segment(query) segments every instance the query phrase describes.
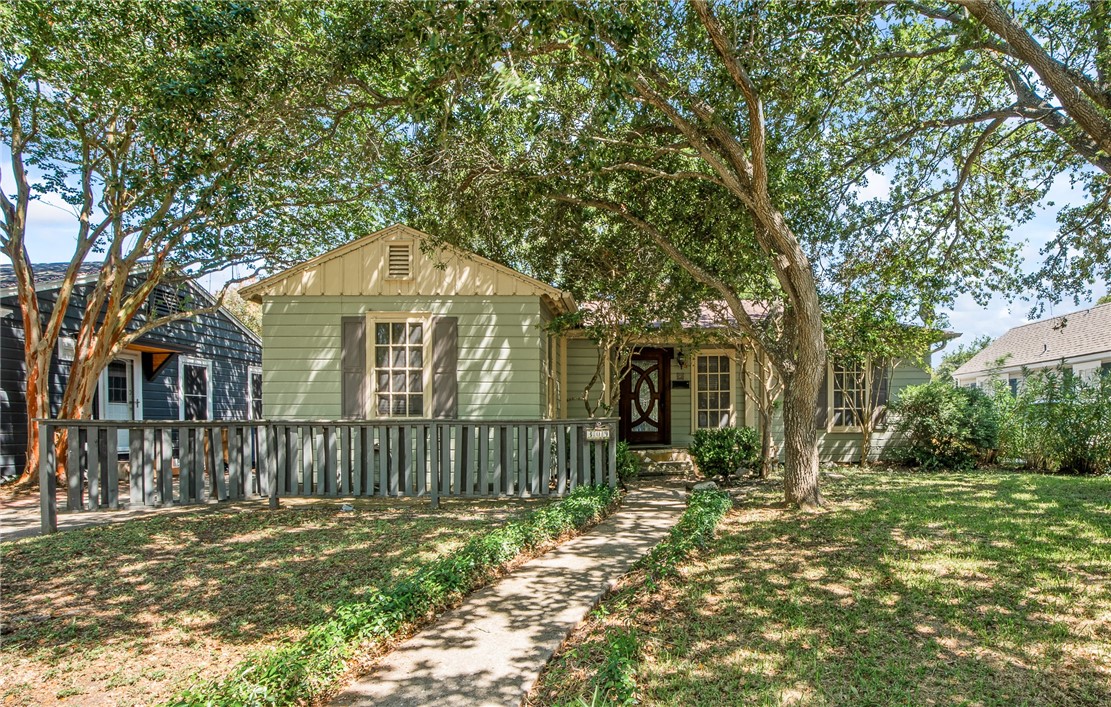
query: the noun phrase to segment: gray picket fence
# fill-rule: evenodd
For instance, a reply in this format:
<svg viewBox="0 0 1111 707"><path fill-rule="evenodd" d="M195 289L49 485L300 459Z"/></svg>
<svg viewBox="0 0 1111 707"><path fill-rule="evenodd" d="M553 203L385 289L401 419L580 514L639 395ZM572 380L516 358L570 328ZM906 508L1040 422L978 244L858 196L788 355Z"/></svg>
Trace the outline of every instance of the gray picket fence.
<svg viewBox="0 0 1111 707"><path fill-rule="evenodd" d="M384 422L364 421L166 421L40 420L40 469L42 532L57 530L55 441L64 433L67 511L96 512L120 508L120 481L126 481L129 507L181 505L267 497L273 509L281 497L428 497L435 508L442 497L561 496L582 484L616 484L617 419L566 420L411 420Z"/></svg>

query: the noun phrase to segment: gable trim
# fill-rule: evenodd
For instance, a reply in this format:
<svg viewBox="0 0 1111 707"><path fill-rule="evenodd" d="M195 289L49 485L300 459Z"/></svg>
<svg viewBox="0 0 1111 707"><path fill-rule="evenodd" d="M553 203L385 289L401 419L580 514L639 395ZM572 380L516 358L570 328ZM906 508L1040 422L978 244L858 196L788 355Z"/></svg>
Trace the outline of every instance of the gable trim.
<svg viewBox="0 0 1111 707"><path fill-rule="evenodd" d="M415 245L426 239L435 240L431 235L401 224L394 224L384 229L355 239L332 250L288 268L240 290L240 295L257 303L276 285L286 281L308 269L320 266L334 259L343 257L376 241L399 235L412 239ZM514 279L536 290L559 311L574 311L578 308L570 294L518 271L474 253L443 242L439 247L446 252L489 268L497 273Z"/></svg>

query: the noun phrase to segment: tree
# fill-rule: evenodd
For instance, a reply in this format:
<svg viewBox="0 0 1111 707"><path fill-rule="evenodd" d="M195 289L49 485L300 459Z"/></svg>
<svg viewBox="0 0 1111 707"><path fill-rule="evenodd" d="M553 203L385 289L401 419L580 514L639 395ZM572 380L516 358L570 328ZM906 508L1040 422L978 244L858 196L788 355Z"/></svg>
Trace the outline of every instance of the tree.
<svg viewBox="0 0 1111 707"><path fill-rule="evenodd" d="M86 416L100 372L120 350L153 328L213 308L195 303L179 312L161 313L147 304L152 291L239 263L248 268L297 256L323 223L368 221L365 199L382 183L373 168L376 156L389 149L380 135L378 110L403 105L406 99L390 98L363 77L334 73L339 45L320 41L329 24L305 25L306 16L323 19L311 5L137 4L105 1L55 4L13 3L0 8L0 84L3 94L0 134L9 145L14 193L0 195L3 219L0 249L13 261L24 324L29 446L23 481L35 482L39 451L36 419L49 416L47 377L65 311L72 301L78 267L92 257L103 257L104 265L85 301L75 354L59 412L64 419ZM49 315L39 303L27 246L29 202L51 194L71 205L75 216L74 251ZM57 440L60 461L66 450L64 437Z"/></svg>
<svg viewBox="0 0 1111 707"><path fill-rule="evenodd" d="M944 355L932 373L934 379L953 383L953 372L990 344L993 339L987 335L980 335L969 343L960 345L951 352Z"/></svg>
<svg viewBox="0 0 1111 707"><path fill-rule="evenodd" d="M828 381L835 401L834 408L844 408L849 418L841 422L859 430L861 444L859 463L865 466L871 463L872 442L876 429L884 421L889 405L889 393L895 369L907 361L924 363L933 342L940 338L935 330L925 327L908 325L892 314L900 309L890 303L883 304L868 296L866 289L856 291L851 299L829 306L838 316L830 316L827 337L834 366Z"/></svg>
<svg viewBox="0 0 1111 707"><path fill-rule="evenodd" d="M262 327L261 322L262 318L261 305L243 298L239 293L240 288L255 281L252 279L227 287L224 293L224 307L241 322L257 335L262 336Z"/></svg>
<svg viewBox="0 0 1111 707"><path fill-rule="evenodd" d="M1047 0L1002 5L995 0L927 0L923 2L893 2L882 17L889 45L869 60L905 84L878 97L877 114L886 116L881 150L916 143L926 151L946 144L951 131L974 127L979 136L971 148L960 151L942 149L955 164L959 178L946 184L940 200L952 204L936 217L955 228L976 218L961 207L975 188L979 164L992 164L993 190L1007 193L1015 223L1029 218L1031 206L1044 198L1055 179L1067 178L1083 201L1060 209L1056 237L1041 250L1045 262L1025 278L1024 289L1053 300L1089 293L1092 282L1111 277L1111 233L1107 216L1111 203L1111 72L1111 4L1097 0L1064 3ZM923 198L913 169L906 169L893 185L910 199Z"/></svg>
<svg viewBox="0 0 1111 707"><path fill-rule="evenodd" d="M1111 303L1111 292L1099 298L1096 302L1097 305L1107 304Z"/></svg>
<svg viewBox="0 0 1111 707"><path fill-rule="evenodd" d="M896 219L886 203L860 203L856 194L869 175L890 162L890 154L866 146L875 126L867 122L875 86L888 78L860 63L881 40L870 6L853 4L695 3L499 5L493 32L435 37L438 48L470 42L495 48L486 75L457 83L450 116L417 130L424 156L416 162L421 203L448 204L437 227L465 227L502 242L529 242L533 251L556 250L571 237L565 222L625 224L728 306L736 327L767 359L784 387L785 498L797 505L820 505L814 406L826 363L822 297L852 281L838 273L875 271L887 290L910 292L915 323L936 327L933 311L961 290L987 288L1003 277L1016 252L1001 235L980 239L995 223L930 240L910 216ZM745 300L755 300L768 315L760 327L746 312ZM976 136L967 129L954 144L972 145ZM967 278L970 269L987 276Z"/></svg>

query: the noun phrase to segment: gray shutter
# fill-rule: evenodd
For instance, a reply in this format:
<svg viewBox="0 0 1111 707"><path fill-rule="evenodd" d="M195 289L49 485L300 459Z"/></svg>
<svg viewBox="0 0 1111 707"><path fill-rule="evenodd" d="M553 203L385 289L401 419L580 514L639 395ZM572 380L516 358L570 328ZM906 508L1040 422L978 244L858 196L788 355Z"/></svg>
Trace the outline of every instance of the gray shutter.
<svg viewBox="0 0 1111 707"><path fill-rule="evenodd" d="M458 418L458 384L457 379L458 357L458 317L434 317L432 321L432 417L440 419Z"/></svg>
<svg viewBox="0 0 1111 707"><path fill-rule="evenodd" d="M828 388L829 384L828 367L826 365L826 371L823 375L822 382L818 392L815 409L816 409L816 425L819 431L823 431L827 428L829 414L828 403Z"/></svg>
<svg viewBox="0 0 1111 707"><path fill-rule="evenodd" d="M875 403L873 408L876 412L873 422L875 427L879 427L885 424L886 420L886 407L889 401L889 391L891 379L893 372L890 366L876 366L873 370L873 384L874 388L873 392Z"/></svg>
<svg viewBox="0 0 1111 707"><path fill-rule="evenodd" d="M366 378L366 317L343 317L342 322L342 354L342 416L347 419L360 419L366 416L367 383Z"/></svg>

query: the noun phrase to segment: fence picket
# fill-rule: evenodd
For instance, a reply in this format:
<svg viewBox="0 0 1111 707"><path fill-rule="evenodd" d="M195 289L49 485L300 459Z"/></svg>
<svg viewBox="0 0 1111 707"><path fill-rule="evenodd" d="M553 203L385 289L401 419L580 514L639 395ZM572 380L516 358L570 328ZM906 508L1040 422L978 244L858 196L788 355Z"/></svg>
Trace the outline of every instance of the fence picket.
<svg viewBox="0 0 1111 707"><path fill-rule="evenodd" d="M97 510L99 506L101 474L101 463L100 428L92 427L87 430L87 467L88 489L86 508L91 511Z"/></svg>
<svg viewBox="0 0 1111 707"><path fill-rule="evenodd" d="M416 420L369 422L297 421L177 422L42 421L48 431L66 433L66 498L68 507L86 512L118 507L119 434L128 433L127 451L131 502L135 507L203 503L207 495L220 500L267 497L274 508L280 496L297 494L309 496L429 496L436 507L441 497L541 496L564 495L583 483L617 485L616 467L617 423L612 420L518 420L514 421ZM610 434L606 440L586 440L585 428L605 425ZM178 480L173 479L175 433Z"/></svg>
<svg viewBox="0 0 1111 707"><path fill-rule="evenodd" d="M173 501L173 451L170 430L164 427L159 430L159 455L160 459L159 486L160 504L164 506L171 505Z"/></svg>

